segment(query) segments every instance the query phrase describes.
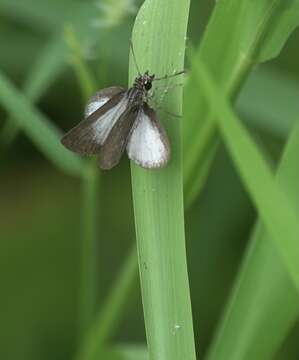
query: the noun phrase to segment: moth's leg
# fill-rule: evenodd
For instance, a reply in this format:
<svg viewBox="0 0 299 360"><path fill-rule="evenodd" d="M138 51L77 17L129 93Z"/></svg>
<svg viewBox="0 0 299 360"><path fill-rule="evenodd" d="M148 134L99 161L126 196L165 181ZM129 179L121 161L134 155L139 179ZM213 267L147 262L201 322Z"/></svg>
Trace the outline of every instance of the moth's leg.
<svg viewBox="0 0 299 360"><path fill-rule="evenodd" d="M157 103L156 99L154 97L150 97L147 102L156 110L160 110L167 114L177 118L181 118L183 116L176 114L175 114L164 109L162 105L162 102Z"/></svg>
<svg viewBox="0 0 299 360"><path fill-rule="evenodd" d="M167 114L168 115L169 115L176 118L182 118L182 115L177 114L170 112L166 110L161 106L160 107L156 107L155 110L160 110Z"/></svg>
<svg viewBox="0 0 299 360"><path fill-rule="evenodd" d="M167 79L181 75L186 74L187 71L186 70L183 70L175 72L173 74L167 75L161 77L157 77L153 80L156 81Z"/></svg>
<svg viewBox="0 0 299 360"><path fill-rule="evenodd" d="M155 86L155 89L161 88L165 87L165 89L162 93L158 104L161 104L163 101L165 96L168 92L170 90L178 86L183 86L183 83L175 84L174 84L170 86L169 83L168 84L160 86ZM165 80L169 80L171 78L176 77L180 75L184 75L187 71L186 70L182 70L180 71L176 71L173 73L169 75L166 75L162 77L155 77L153 81Z"/></svg>
<svg viewBox="0 0 299 360"><path fill-rule="evenodd" d="M158 106L157 100L156 100L154 91L151 90L151 92L148 92L147 96L145 100L145 102L146 102L152 107L156 109Z"/></svg>
<svg viewBox="0 0 299 360"><path fill-rule="evenodd" d="M155 89L161 89L166 88L167 90L168 91L174 89L172 88L180 87L184 85L184 83L176 83L178 84L174 84L170 86L165 85L155 86Z"/></svg>
<svg viewBox="0 0 299 360"><path fill-rule="evenodd" d="M179 118L183 116L176 114L175 114L164 109L163 108L162 103L166 94L168 93L168 91L174 88L179 86L183 86L185 84L180 83L178 84L174 84L170 86L160 86L160 88L165 88L165 89L157 100L155 97L155 91L154 91L157 87L149 92L147 98L144 100L148 103L156 110L161 110L165 113L172 116L173 117Z"/></svg>
<svg viewBox="0 0 299 360"><path fill-rule="evenodd" d="M161 94L156 105L158 107L160 107L163 102L164 99L168 92L173 89L177 87L180 87L184 85L185 84L179 83L175 84L163 86L160 86L160 88L163 88L164 86L164 89ZM154 88L157 89L157 87Z"/></svg>

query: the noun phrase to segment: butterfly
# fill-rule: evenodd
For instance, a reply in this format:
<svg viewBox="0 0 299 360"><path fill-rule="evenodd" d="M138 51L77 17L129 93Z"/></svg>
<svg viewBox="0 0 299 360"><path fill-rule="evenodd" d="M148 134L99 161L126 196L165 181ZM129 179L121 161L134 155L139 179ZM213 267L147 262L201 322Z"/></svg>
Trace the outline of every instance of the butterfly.
<svg viewBox="0 0 299 360"><path fill-rule="evenodd" d="M170 158L170 144L166 133L159 121L156 111L148 105L148 101L153 81L163 79L184 73L184 71L160 78L150 75L148 70L142 75L137 67L139 74L136 78L131 88L127 89L117 86L106 88L99 91L90 99L86 106L84 119L80 123L65 134L61 140L62 144L68 149L74 152L84 155L89 155L96 154L98 164L101 169L110 169L118 164L125 150L129 158L137 164L144 168L150 169L163 167L167 164Z"/></svg>

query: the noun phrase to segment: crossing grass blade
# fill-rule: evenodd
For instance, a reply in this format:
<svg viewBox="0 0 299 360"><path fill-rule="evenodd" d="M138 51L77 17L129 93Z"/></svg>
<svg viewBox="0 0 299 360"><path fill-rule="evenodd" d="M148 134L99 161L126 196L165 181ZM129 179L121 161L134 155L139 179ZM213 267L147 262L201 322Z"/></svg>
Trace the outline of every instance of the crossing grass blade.
<svg viewBox="0 0 299 360"><path fill-rule="evenodd" d="M198 60L194 64L198 87L204 93L208 100L213 113L216 118L219 129L243 182L256 206L269 234L281 256L288 272L298 292L299 290L299 279L297 275L297 270L299 259L299 253L293 251L297 244L299 231L297 217L295 214L294 207L290 205L284 193L274 181L272 174L257 147L251 139L245 128L233 112L224 97L217 92L217 88L212 78L208 73L204 64Z"/></svg>
<svg viewBox="0 0 299 360"><path fill-rule="evenodd" d="M236 105L238 111L245 115L248 125L264 131L280 138L286 138L293 126L299 110L298 94L299 82L290 74L283 72L279 69L266 67L258 69L251 74L242 91Z"/></svg>
<svg viewBox="0 0 299 360"><path fill-rule="evenodd" d="M63 68L65 63L65 46L60 36L55 35L45 46L34 63L30 72L29 73L25 82L23 92L26 97L33 102L37 101L51 86L54 80L56 80ZM5 119L5 125L1 132L1 143L6 146L10 145L16 137L22 124L11 118Z"/></svg>
<svg viewBox="0 0 299 360"><path fill-rule="evenodd" d="M118 326L122 311L126 303L134 283L135 285L137 278L137 260L136 249L134 245L124 264L124 265L118 275L117 279L106 300L94 318L92 323L83 339L83 340L76 358L78 360L94 360L101 356L103 359L105 354L105 347L109 341L114 331Z"/></svg>
<svg viewBox="0 0 299 360"><path fill-rule="evenodd" d="M61 133L44 115L31 105L27 99L11 82L3 73L0 73L0 103L3 107L17 122L31 140L36 146L52 163L63 171L71 175L80 176L84 173L85 164L83 160L74 154L66 150L60 143Z"/></svg>
<svg viewBox="0 0 299 360"><path fill-rule="evenodd" d="M70 54L69 58L72 66L76 74L81 90L82 97L86 102L90 96L96 91L97 87L94 78L85 62L80 44L74 29L70 23L65 28L65 40L70 50Z"/></svg>
<svg viewBox="0 0 299 360"><path fill-rule="evenodd" d="M217 83L230 99L234 100L250 71L259 63L276 56L284 45L290 34L299 25L299 2L295 0L286 1L282 0L230 0L216 2L215 8L196 55L201 58ZM183 130L183 136L184 154L188 154L184 159L184 179L185 201L186 207L192 203L201 189L202 181L197 183L197 179L202 177L201 172L203 163L203 172L207 171L208 162L207 158L213 159L217 145L218 138L215 124L211 119L208 106L203 97L195 92L196 86L191 75L185 91L184 112L185 118Z"/></svg>
<svg viewBox="0 0 299 360"><path fill-rule="evenodd" d="M70 5L68 1L54 1L50 2L46 1L41 2L37 0L25 0L21 2L17 0L0 0L0 13L9 18L21 20L21 22L26 24L30 27L34 29L45 31L52 31L57 28L65 17L69 12L69 5Z"/></svg>
<svg viewBox="0 0 299 360"><path fill-rule="evenodd" d="M81 342L85 339L94 323L97 311L98 287L97 265L98 219L100 196L100 186L101 174L95 160L91 159L82 178L82 227L81 256L81 264L79 294L79 308L78 312L79 316L78 326L79 330L78 334ZM96 84L92 73L83 57L78 37L73 27L69 24L65 30L65 37L69 57L81 91L82 98L82 102L86 103L96 90Z"/></svg>
<svg viewBox="0 0 299 360"><path fill-rule="evenodd" d="M150 359L178 360L183 359L190 360L195 359L194 339L186 260L182 183L181 148L181 119L170 117L161 112L160 118L168 133L172 149L172 158L169 165L165 168L154 171L146 170L132 164L132 183L139 266L145 323L149 355ZM143 4L137 16L134 27L132 40L134 45L138 64L142 72L148 70L158 76L162 76L183 69L184 63L185 40L189 8L189 0L147 0ZM163 109L180 115L182 103L182 89L177 87L170 92L163 103ZM131 57L130 74L130 85L137 73Z"/></svg>
<svg viewBox="0 0 299 360"><path fill-rule="evenodd" d="M81 264L79 284L78 334L80 339L84 339L86 334L93 322L97 306L97 300L98 296L97 291L98 286L97 279L97 243L98 235L97 226L98 222L97 215L98 217L100 179L99 176L99 170L91 160L86 168L81 184L82 188L82 223L81 258Z"/></svg>
<svg viewBox="0 0 299 360"><path fill-rule="evenodd" d="M109 348L104 349L101 355L103 357L98 357L94 359L116 360L149 360L149 358L147 350L145 345L125 344L119 344L117 345L107 347ZM85 360L90 360L86 358L85 358Z"/></svg>
<svg viewBox="0 0 299 360"><path fill-rule="evenodd" d="M241 359L247 360L254 359L272 359L275 355L285 338L297 320L299 311L298 306L298 294L285 269L278 252L271 244L271 238L260 220L257 224L241 267L233 290L220 323L215 337L212 343L207 358L208 360ZM298 202L299 190L298 186L299 180L298 155L299 149L299 121L295 126L290 135L277 172L276 181L281 187L298 213L299 209ZM297 243L292 250L296 253L298 249ZM238 333L238 341L236 341L236 333ZM242 323L242 331L239 330Z"/></svg>
<svg viewBox="0 0 299 360"><path fill-rule="evenodd" d="M211 359L236 359L269 358L277 348L297 317L296 304L296 291L283 262L281 256L268 237L259 238L251 245L246 264L246 275L240 276L224 319L220 326L220 330L213 347ZM222 92L234 100L249 71L260 62L270 59L278 54L293 29L298 26L298 1L266 1L227 1L217 3L212 18L209 23L197 54L206 65ZM201 94L195 94L193 103L190 96L196 87L192 81L192 73L185 94L186 121L184 123L184 152L190 160L194 156L193 167L190 163L190 173L185 176L186 204L190 205L196 197L202 186L202 180L197 183L202 173L202 163L206 173L209 166L206 160L217 149L217 140L216 123L211 122L212 118ZM268 4L272 14L265 23L263 34L256 46L254 41L248 41L256 36L257 24L263 13L258 10L260 6L264 6ZM277 130L282 131L281 124L289 123L292 119L285 119L286 113L280 109ZM284 288L288 294L284 305L279 294L283 293ZM250 104L251 112L262 108L257 103ZM276 88L272 85L267 97L271 98ZM258 289L254 285L258 277L262 278ZM248 309L254 306L255 316ZM192 109L192 113L188 114L188 109ZM277 284L272 281L277 277ZM267 308L266 314L260 315ZM235 340L238 332L238 341ZM262 96L259 101L264 101ZM242 331L239 330L242 323ZM196 139L192 139L193 134Z"/></svg>
<svg viewBox="0 0 299 360"><path fill-rule="evenodd" d="M23 91L27 98L33 102L35 102L40 99L57 79L63 69L66 65L66 47L61 24L57 24L58 30L53 31L54 35L51 35L47 43L40 53L33 65L25 81ZM76 4L69 13L68 42L72 49L72 60L77 61L82 57L80 44L76 40L74 27L79 31L82 39L92 39L95 35L95 29L89 26L90 19L92 12L92 6L84 4ZM10 145L16 137L21 127L21 119L14 121L14 119L7 119L1 132L0 137L1 143L5 146ZM95 91L96 85L92 78L88 77L88 71L86 74L84 65L81 61L74 66L76 69L77 75L81 77L79 84L83 86L84 98L88 97L88 93ZM26 5L26 0L23 4L27 11L22 12L22 20L27 21L31 21L37 16L39 20L43 6L38 3L34 7ZM13 1L8 2L2 0L0 3L0 9L2 7L9 12L19 16L20 4ZM44 11L48 16L50 11ZM63 11L57 12L61 15Z"/></svg>
<svg viewBox="0 0 299 360"><path fill-rule="evenodd" d="M116 351L119 355L122 358L119 360L149 360L148 353L145 346L124 345L123 346L120 345L116 347Z"/></svg>

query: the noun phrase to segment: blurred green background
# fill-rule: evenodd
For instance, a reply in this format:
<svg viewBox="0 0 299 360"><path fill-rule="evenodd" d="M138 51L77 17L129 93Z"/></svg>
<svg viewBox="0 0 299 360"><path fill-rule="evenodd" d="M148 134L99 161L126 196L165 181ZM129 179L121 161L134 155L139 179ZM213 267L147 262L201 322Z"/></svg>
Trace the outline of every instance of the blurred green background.
<svg viewBox="0 0 299 360"><path fill-rule="evenodd" d="M70 359L76 349L78 294L78 282L80 263L80 226L82 205L79 180L66 175L52 165L20 130L17 134L10 128L11 118L0 108L1 141L0 240L0 358L9 360L18 359ZM28 78L38 66L41 55L52 44L63 43L54 57L57 63L36 106L64 131L81 120L84 104L67 49L63 47L65 28L71 23L79 39L81 51L93 72L95 80L99 88L116 84L126 86L130 32L140 1L0 0L0 68L22 90ZM191 291L196 337L200 339L199 353L204 353L208 345L235 276L256 216L254 209L236 174L225 149L221 145L203 191L186 215L186 229ZM99 236L98 241L98 303L103 302L134 240L134 228L128 159L124 158L120 165L111 171L102 173L100 208L98 219ZM263 118L253 112L251 105L258 93L270 86L262 74L269 73L284 80L288 78L295 88L299 83L299 30L292 35L280 56L257 71L251 76L242 92L238 107L258 142L262 144L273 166L278 159L290 125L286 122L279 125L275 119L275 106L267 96L266 90L262 110ZM114 336L116 342L145 343L145 338L140 293L137 285L131 294L121 325ZM191 6L188 41L197 47L214 5L214 0L204 1L194 0ZM294 341L299 331L294 330L278 358L287 359L299 352L298 342ZM298 106L295 100L288 104L288 110L296 112Z"/></svg>

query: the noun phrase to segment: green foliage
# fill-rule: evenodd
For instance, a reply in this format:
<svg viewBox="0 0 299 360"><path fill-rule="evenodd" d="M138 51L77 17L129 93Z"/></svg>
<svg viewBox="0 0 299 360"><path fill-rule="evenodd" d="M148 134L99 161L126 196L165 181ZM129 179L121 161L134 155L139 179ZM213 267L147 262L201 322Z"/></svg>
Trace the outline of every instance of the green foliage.
<svg viewBox="0 0 299 360"><path fill-rule="evenodd" d="M50 87L62 70L65 64L65 45L63 41L55 35L44 47L35 63L33 65L24 84L24 93L32 102L36 102ZM6 119L5 127L2 131L1 136L2 143L8 145L12 143L22 125L12 119Z"/></svg>
<svg viewBox="0 0 299 360"><path fill-rule="evenodd" d="M298 8L298 1L270 0L255 1L241 0L218 1L214 10L197 53L205 64L219 86L225 94L234 99L250 71L260 62L275 56L288 38L292 29L299 25ZM194 90L196 81L191 74L189 83L186 88L185 104L184 149L184 154L189 154L184 159L184 178L185 182L186 204L192 203L199 191L202 185L201 181L197 183L197 178L201 178L201 164L203 164L203 172L206 172L208 158L213 159L211 153L215 150L218 140L215 123L210 120L211 115L204 96L199 96ZM275 31L271 31L275 23Z"/></svg>
<svg viewBox="0 0 299 360"><path fill-rule="evenodd" d="M269 241L274 239L287 241L289 230L293 229L292 241L287 245L281 242L279 256L286 255L285 259L293 257L293 279L296 283L296 266L298 262L295 243L298 237L297 220L293 214L289 218L282 209L280 201L273 205L276 195L270 196L267 182L259 182L261 173L256 167L260 162L256 159L249 162L249 157L259 155L256 148L248 148L241 133L234 133L228 119L232 120L219 104L215 103L213 109L207 107L204 95L199 97L192 93L197 78L191 74L186 100L185 152L191 159L189 163L190 169L194 149L194 158L198 162L197 173L193 173L193 178L187 170L186 183L187 205L191 203L202 186L208 166L217 145L216 123L212 121L212 112L219 110L217 119L220 123L222 134L234 157L238 171L243 172L243 178L248 187L249 176L252 181L251 193L259 192L264 199L263 203L268 207L269 212L278 210L277 221L268 222L268 232L274 229L278 223L292 218L293 226L282 225L280 235L275 230L270 238L260 234L254 238L237 284L211 352L211 359L270 358L276 351L297 317L295 306L296 297L290 281L285 274L285 267L278 258L277 246L272 246L269 250ZM298 2L273 2L262 2L231 2L232 7L228 7L228 3L222 2L216 8L198 52L197 56L203 60L217 82L233 99L248 72L256 62L267 60L278 54L291 32L298 24ZM283 90L281 79L274 85L272 76L269 81L268 93L254 96L247 95L249 101L247 106L252 113L257 112L261 117L274 120L276 116L280 135L282 127L296 116L296 112L290 113L290 105L296 102L296 96L294 91L294 101ZM282 304L277 292L283 288L288 289L288 296L283 306L290 310L286 313L280 313ZM270 286L270 276L274 281L273 274L279 274L279 285ZM235 337L241 323L244 330L237 345ZM232 21L225 12L229 10L231 14L238 8ZM227 37L234 38L233 42L224 39L230 28L232 32ZM261 284L257 289L254 282L261 277ZM269 107L265 106L264 97L268 98L269 93ZM294 163L288 168L295 172L296 167ZM263 346L258 346L262 337L264 337ZM273 126L272 121L266 128L270 130ZM268 331L270 327L272 331L272 337ZM255 20L259 26L252 25ZM219 41L219 34L224 37ZM221 45L227 47L225 51ZM269 109L266 116L265 109ZM229 18L230 24L226 23Z"/></svg>
<svg viewBox="0 0 299 360"><path fill-rule="evenodd" d="M299 292L299 284L297 274L297 266L299 259L299 254L295 251L297 242L298 230L298 226L297 217L293 208L289 204L283 191L275 183L270 170L267 166L257 147L253 142L240 121L234 114L227 102L217 93L216 87L203 65L200 62L195 68L198 81L198 86L201 86L209 101L213 114L216 118L222 137L243 180L244 184L248 190L271 237L282 256L291 278Z"/></svg>
<svg viewBox="0 0 299 360"><path fill-rule="evenodd" d="M84 174L82 181L82 202L83 206L82 217L82 243L81 254L82 252L79 303L79 338L84 339L89 329L93 324L95 314L97 310L97 237L98 222L97 219L99 211L100 172L95 162L91 161ZM65 31L65 39L68 46L68 52L81 92L82 100L86 103L96 90L96 84L92 74L83 56L78 39L73 28L70 24Z"/></svg>
<svg viewBox="0 0 299 360"><path fill-rule="evenodd" d="M263 62L275 57L278 56L286 41L292 32L298 27L299 23L299 0L286 0L284 1L268 1L270 6L267 8L269 12L268 19L267 30L265 33L263 43L260 47L257 57L259 62ZM255 13L256 9L255 7L252 7L252 11ZM269 6L266 3L265 6Z"/></svg>
<svg viewBox="0 0 299 360"><path fill-rule="evenodd" d="M119 25L125 18L129 14L135 13L137 11L137 7L134 0L102 0L97 2L97 6L99 10L100 14L97 24L99 27L103 27L112 28Z"/></svg>
<svg viewBox="0 0 299 360"><path fill-rule="evenodd" d="M83 100L87 101L91 95L95 92L97 88L96 83L94 80L94 76L91 74L89 69L84 60L84 55L78 39L72 26L68 25L65 30L65 39L70 51L69 59L73 67L76 74L81 91Z"/></svg>
<svg viewBox="0 0 299 360"><path fill-rule="evenodd" d="M221 134L225 143L246 186L271 237L274 241L276 246L283 257L291 279L299 291L299 285L297 273L298 255L294 249L297 243L298 227L297 219L293 207L290 206L282 190L275 184L271 173L261 155L258 149L254 144L242 124L233 113L229 106L217 93L215 85L203 67L200 64L196 66L198 77L198 85L202 84L203 89L209 99L211 107L216 117Z"/></svg>
<svg viewBox="0 0 299 360"><path fill-rule="evenodd" d="M2 105L24 131L31 140L39 149L51 162L62 170L72 175L82 175L84 168L84 162L77 156L64 149L60 143L61 133L43 114L33 107L23 94L19 92L4 74L0 74L0 102Z"/></svg>
<svg viewBox="0 0 299 360"><path fill-rule="evenodd" d="M118 345L111 349L105 349L101 356L106 360L147 360L149 359L147 350L145 346L135 345Z"/></svg>
<svg viewBox="0 0 299 360"><path fill-rule="evenodd" d="M163 124L167 129L172 147L172 157L169 165L164 169L153 171L149 171L132 164L132 182L139 266L141 281L142 297L149 353L150 359L195 359L195 355L191 309L185 252L184 226L181 159L181 128L179 119L163 116ZM137 60L141 71L148 69L159 76L170 74L183 68L186 32L189 6L189 1L164 1L154 0L145 2L141 8L136 19L132 39L135 48ZM175 88L167 97L163 104L165 108L177 114L181 113L182 101L182 89ZM131 84L137 72L132 60L130 70L130 82ZM170 30L165 32L165 28Z"/></svg>
<svg viewBox="0 0 299 360"><path fill-rule="evenodd" d="M280 138L286 137L289 133L294 123L299 112L298 92L297 91L298 87L297 82L290 74L283 72L278 73L275 69L262 68L252 72L241 93L238 99L236 106L239 111L246 116L248 124Z"/></svg>
<svg viewBox="0 0 299 360"><path fill-rule="evenodd" d="M277 247L269 246L272 240L260 220L252 235L248 251L240 269L239 274L222 320L219 325L217 334L210 349L208 360L217 359L272 359L295 322L298 316L298 294L282 262ZM299 128L298 123L292 131L282 157L275 181L284 191L291 205L298 211L298 185L299 177L298 160L299 138ZM238 342L235 341L235 335L240 326L242 322L242 331L238 336ZM289 249L297 255L297 242Z"/></svg>
<svg viewBox="0 0 299 360"><path fill-rule="evenodd" d="M137 278L137 268L138 268L135 245L134 246L119 274L114 286L110 291L109 295L97 315L92 324L89 328L86 335L80 346L78 357L79 360L89 359L91 360L101 356L105 357L105 346L118 325L122 315L122 311L133 286L133 284Z"/></svg>
<svg viewBox="0 0 299 360"><path fill-rule="evenodd" d="M172 148L172 160L165 169L147 171L132 164L131 168L139 267L148 349L142 345L129 345L128 340L140 338L137 328L127 335L125 329L134 323L132 317L136 312L133 288L136 287L137 269L135 247L125 252L124 235L117 226L128 227L130 216L118 210L117 190L122 194L125 176L117 169L102 177L93 161L84 161L60 145L61 132L46 115L33 104L42 98L51 113L63 109L66 119L77 103L85 102L101 83L111 82L118 70L123 68L129 47L129 15L135 12L137 1L115 0L92 3L77 1L0 0L3 51L0 61L3 68L0 73L0 106L8 116L1 131L1 144L10 145L20 130L59 171L79 179L81 188L68 189L72 179L59 177L57 183L46 175L26 188L26 182L18 181L18 187L30 190L20 211L21 197L14 184L0 189L3 206L0 219L2 237L9 240L1 243L2 262L7 265L0 273L7 274L19 266L25 275L19 274L3 280L4 291L0 306L11 307L1 327L1 335L18 334L18 347L7 345L11 352L5 358L43 359L72 357L80 360L195 359L194 342L186 259L182 180L184 174L185 206L191 208L210 175L220 189L224 185L222 177L215 179L210 171L220 140L225 143L237 172L260 216L252 235L229 300L205 358L209 360L273 359L298 318L298 224L298 151L299 143L298 112L298 83L293 75L265 65L252 73L256 66L279 55L287 40L299 24L299 0L217 0L197 51L191 52L191 70L185 91L183 130L179 118L166 115L167 111L180 115L182 107L182 88L169 89L158 115L169 136ZM189 0L146 0L137 15L132 37L139 67L161 76L183 68ZM52 276L40 275L32 288L45 291L45 307L19 293L14 298L26 299L23 305L12 298L16 287L23 293L34 290L15 285L16 279L34 276L47 265L39 253L32 256L30 247L55 253L48 263ZM189 243L190 253L197 261L207 255L211 273L218 259L214 257L220 244L206 245L203 238L197 235L195 244ZM52 347L74 328L73 293L66 294L72 284L79 284L78 343ZM65 87L69 80L67 71L62 81L60 74L71 64L81 92L81 100L74 99L70 108L65 101ZM275 179L265 159L273 165L276 151L269 146L268 137L274 142L286 138L287 142ZM231 228L235 220L229 217L241 208L234 209L220 195L206 200L217 203L219 209L223 208L223 224L228 217ZM223 274L217 274L217 282L211 284L209 275L198 274L197 263L195 276L203 281L201 288L230 287ZM219 268L231 267L230 260L239 261L240 254L234 247L221 256ZM129 253L119 271L105 285L104 276L114 269L118 254ZM200 319L213 315L208 302L203 309L193 300L194 314ZM238 108L252 131L250 135L230 105L241 92ZM80 226L79 262L71 267L75 234ZM199 219L199 223L211 228L209 235L218 227L214 214L208 213L206 221ZM206 327L196 322L195 327L205 334L216 325L209 322ZM60 258L59 272L69 271L67 280L62 274L52 274L53 267ZM130 58L129 76L131 85L137 70ZM242 236L246 231L235 223L234 236ZM49 90L60 79L56 95L50 99ZM99 46L95 58L89 59L88 54L95 44ZM164 82L171 87L182 82L178 77ZM55 303L59 290L65 303L61 308ZM30 331L15 329L21 318ZM48 184L54 185L53 191L41 202ZM62 348L75 347L76 354L64 353ZM18 151L20 144L16 142L5 151ZM23 56L33 62L28 70L23 63ZM107 224L99 220L106 213L111 214ZM80 208L80 224L76 225L76 208ZM258 147L251 135L256 135L262 145ZM22 308L31 309L30 316L22 314ZM46 330L40 326L46 312ZM199 337L199 352L206 346ZM21 227L29 219L32 229ZM229 226L222 227L224 241ZM45 208L44 213L36 206L39 201ZM12 255L6 257L6 250L10 245ZM76 193L81 195L81 207L77 202ZM23 82L21 91L13 82ZM109 262L104 258L108 252L112 254ZM164 93L156 88L157 99ZM69 328L65 327L66 318L72 323ZM95 68L99 68L101 76L96 76ZM184 142L181 149L181 133L182 129ZM16 161L17 173L23 178ZM202 207L202 200L198 200L197 207ZM197 33L192 43L199 41ZM206 242L213 244L214 236ZM193 255L195 247L201 252ZM48 314L51 304L55 310ZM190 292L196 296L195 286ZM211 295L219 296L216 289ZM207 6L201 1L199 8ZM50 242L42 245L41 239ZM16 238L21 240L13 245Z"/></svg>

